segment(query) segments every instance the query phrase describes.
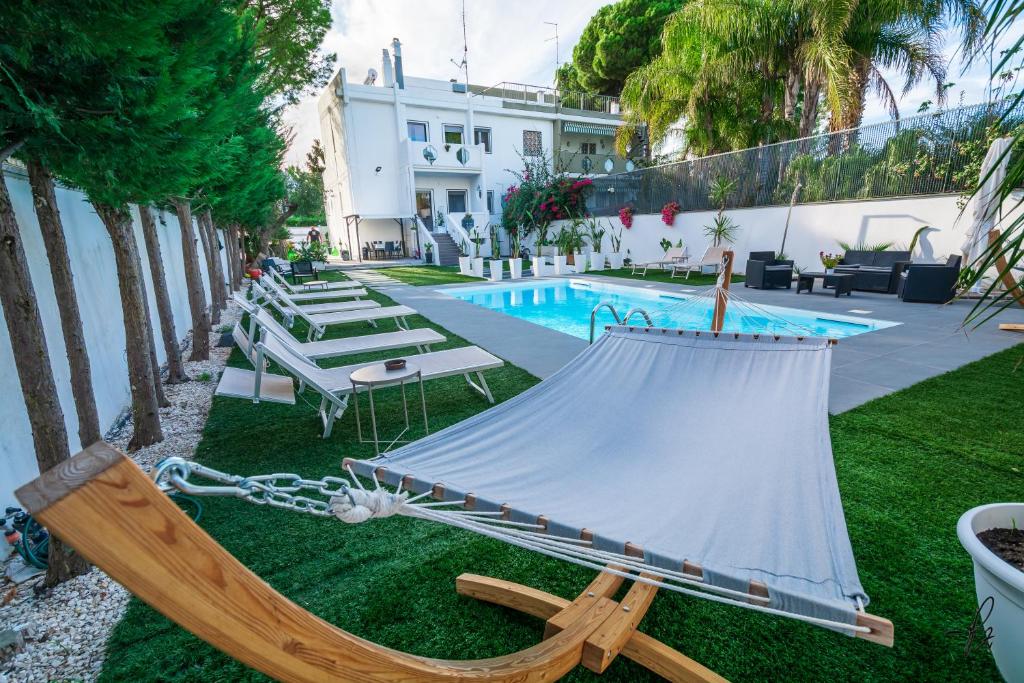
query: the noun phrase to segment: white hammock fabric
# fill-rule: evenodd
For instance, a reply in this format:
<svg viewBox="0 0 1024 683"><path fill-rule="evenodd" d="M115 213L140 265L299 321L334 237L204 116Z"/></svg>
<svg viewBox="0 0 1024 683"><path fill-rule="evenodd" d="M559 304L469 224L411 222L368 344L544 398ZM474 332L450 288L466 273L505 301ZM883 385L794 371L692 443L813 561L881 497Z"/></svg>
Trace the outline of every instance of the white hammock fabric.
<svg viewBox="0 0 1024 683"><path fill-rule="evenodd" d="M681 585L712 591L710 598L750 607L750 580L766 583L770 597L759 604L765 608L833 628L856 622L856 608L869 602L859 582L837 486L827 421L827 404L831 351L827 340L724 335L641 328L615 327L555 375L517 397L440 432L369 461L351 461L356 473L370 477L377 468L387 468L382 481L395 486L409 474L413 493L426 494L441 483L446 501L462 501L470 492L476 499L472 510L446 511L437 503L405 506L399 513L434 519L588 566L621 561L627 542L643 547L644 559L632 558L634 572L652 566ZM702 565L702 580L681 574L684 561ZM499 522L501 505L511 507L511 523ZM584 528L593 534L593 544L578 541ZM548 520L546 532L536 524L540 515Z"/></svg>

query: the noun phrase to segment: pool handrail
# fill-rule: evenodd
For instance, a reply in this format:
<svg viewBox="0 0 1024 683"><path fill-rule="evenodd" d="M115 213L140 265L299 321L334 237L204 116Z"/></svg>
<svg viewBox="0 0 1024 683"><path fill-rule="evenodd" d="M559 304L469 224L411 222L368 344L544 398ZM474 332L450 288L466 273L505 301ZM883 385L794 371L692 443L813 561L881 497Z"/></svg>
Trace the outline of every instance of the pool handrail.
<svg viewBox="0 0 1024 683"><path fill-rule="evenodd" d="M620 317L615 308L610 302L604 301L596 305L593 309L590 316L590 328L589 343L593 345L596 314L603 307L607 307L611 312L617 324L627 324L629 320L633 315L638 314L642 316L647 323L648 327L653 327L653 323L651 318L647 312L643 308L634 307L627 312L624 318Z"/></svg>

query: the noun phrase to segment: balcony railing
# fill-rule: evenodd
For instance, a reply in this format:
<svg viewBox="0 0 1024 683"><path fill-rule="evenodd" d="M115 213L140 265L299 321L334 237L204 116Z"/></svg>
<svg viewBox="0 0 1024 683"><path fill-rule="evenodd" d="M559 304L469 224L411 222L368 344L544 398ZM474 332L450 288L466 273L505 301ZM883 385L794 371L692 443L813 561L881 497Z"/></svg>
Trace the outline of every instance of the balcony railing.
<svg viewBox="0 0 1024 683"><path fill-rule="evenodd" d="M567 91L563 92L554 88L511 82L503 82L487 88L471 87L474 96L496 97L506 101L530 105L614 114L621 113L619 98L614 97Z"/></svg>
<svg viewBox="0 0 1024 683"><path fill-rule="evenodd" d="M590 155L579 153L559 151L557 155L557 166L558 170L577 175L606 175L612 173L621 173L626 171L627 160L614 154L596 154ZM611 162L610 171L607 164Z"/></svg>
<svg viewBox="0 0 1024 683"><path fill-rule="evenodd" d="M484 145L464 145L413 141L409 140L407 144L407 151L409 162L416 171L431 171L453 173L478 173L482 170L484 150Z"/></svg>

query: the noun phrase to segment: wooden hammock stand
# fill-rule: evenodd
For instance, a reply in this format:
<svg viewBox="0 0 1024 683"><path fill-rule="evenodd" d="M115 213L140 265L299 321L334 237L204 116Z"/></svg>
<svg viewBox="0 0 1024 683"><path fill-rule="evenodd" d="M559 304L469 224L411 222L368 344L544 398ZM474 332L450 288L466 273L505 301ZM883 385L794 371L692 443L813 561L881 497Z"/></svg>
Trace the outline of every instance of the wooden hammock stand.
<svg viewBox="0 0 1024 683"><path fill-rule="evenodd" d="M317 617L281 595L231 555L196 524L132 461L106 443L98 442L17 490L16 495L28 511L43 525L157 611L228 655L275 679L305 683L333 681L453 681L537 682L557 680L579 664L600 674L621 654L668 680L692 683L720 683L726 679L663 643L636 630L659 588L636 581L619 602L613 599L624 578L601 572L574 601L519 584L469 573L456 579L457 593L516 610L546 620L544 640L530 648L500 657L463 661L426 658L386 648L353 635ZM891 647L894 627L888 620L859 612L856 624L872 629L857 636ZM751 597L768 597L767 585L751 580ZM683 571L700 578L701 566L685 562ZM642 557L642 548L629 544L625 553ZM435 487L435 498L444 494Z"/></svg>

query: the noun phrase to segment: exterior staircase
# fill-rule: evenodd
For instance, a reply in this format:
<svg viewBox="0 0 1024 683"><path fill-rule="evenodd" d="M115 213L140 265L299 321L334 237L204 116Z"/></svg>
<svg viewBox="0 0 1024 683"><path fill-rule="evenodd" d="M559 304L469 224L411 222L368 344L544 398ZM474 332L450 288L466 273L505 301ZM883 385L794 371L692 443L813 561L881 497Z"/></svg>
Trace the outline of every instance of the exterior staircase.
<svg viewBox="0 0 1024 683"><path fill-rule="evenodd" d="M453 239L449 234L440 232L431 232L432 235L438 246L435 255L435 262L439 265L445 266L452 265L458 265L459 251L458 247Z"/></svg>

